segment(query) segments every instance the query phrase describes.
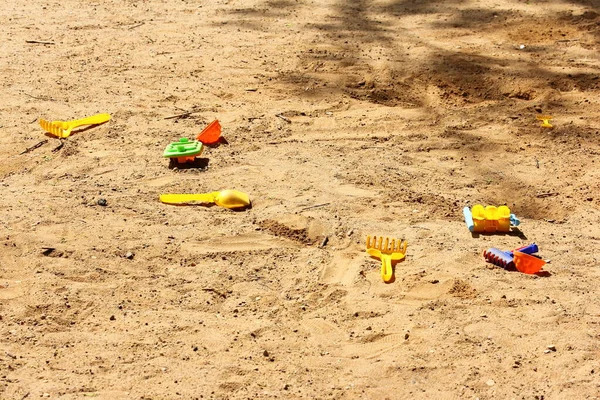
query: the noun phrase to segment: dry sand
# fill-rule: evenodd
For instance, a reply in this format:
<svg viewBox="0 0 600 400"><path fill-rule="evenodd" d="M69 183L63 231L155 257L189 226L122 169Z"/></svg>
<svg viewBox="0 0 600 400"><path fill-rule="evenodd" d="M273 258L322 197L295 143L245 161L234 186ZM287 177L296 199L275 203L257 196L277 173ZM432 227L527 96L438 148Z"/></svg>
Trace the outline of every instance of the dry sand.
<svg viewBox="0 0 600 400"><path fill-rule="evenodd" d="M0 140L0 399L62 398L143 399L369 398L592 399L600 393L600 227L600 74L600 6L596 0L562 1L259 0L63 1L13 0L1 9L2 134ZM161 153L168 142L195 135L212 119L219 118L228 144L205 150L206 168L172 169ZM474 204L506 204L524 221L516 234L471 236L462 220L462 207ZM227 188L249 192L254 202L251 210L235 212L216 207L173 207L158 202L159 193L199 193ZM509 249L537 241L547 273L533 277L486 264L480 253L490 246ZM368 257L363 248L367 234L407 238L408 258L397 266L395 283L382 283L377 260ZM55 153L60 140L43 135L37 119L73 119L104 111L114 116L109 123L73 133ZM542 129L535 115L552 114L554 129ZM48 142L27 153L18 154L46 138Z"/></svg>

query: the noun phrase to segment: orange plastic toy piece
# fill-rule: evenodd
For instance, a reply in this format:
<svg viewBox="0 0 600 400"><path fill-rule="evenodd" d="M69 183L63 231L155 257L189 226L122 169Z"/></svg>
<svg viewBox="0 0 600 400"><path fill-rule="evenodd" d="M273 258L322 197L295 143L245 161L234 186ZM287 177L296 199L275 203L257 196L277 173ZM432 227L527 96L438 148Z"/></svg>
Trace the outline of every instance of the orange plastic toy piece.
<svg viewBox="0 0 600 400"><path fill-rule="evenodd" d="M513 254L515 267L521 272L527 274L534 274L540 271L545 264L545 261L531 255L515 251L514 250Z"/></svg>
<svg viewBox="0 0 600 400"><path fill-rule="evenodd" d="M214 144L218 142L220 138L221 134L221 126L218 120L214 120L197 136L197 140L201 142L206 145Z"/></svg>
<svg viewBox="0 0 600 400"><path fill-rule="evenodd" d="M493 206L486 206L485 208L481 205L478 204L473 206L471 210L474 227L473 232L509 232L511 224L510 217L510 209L506 206L501 206L497 207Z"/></svg>

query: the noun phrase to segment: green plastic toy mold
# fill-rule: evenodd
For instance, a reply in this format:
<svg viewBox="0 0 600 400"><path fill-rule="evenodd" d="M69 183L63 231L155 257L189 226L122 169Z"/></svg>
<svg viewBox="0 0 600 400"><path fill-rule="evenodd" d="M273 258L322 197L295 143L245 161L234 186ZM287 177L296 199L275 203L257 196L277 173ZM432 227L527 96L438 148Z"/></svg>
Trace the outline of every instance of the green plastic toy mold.
<svg viewBox="0 0 600 400"><path fill-rule="evenodd" d="M191 141L187 138L182 138L177 142L170 143L164 150L163 156L167 158L181 157L194 156L200 155L203 150L203 144L195 139Z"/></svg>

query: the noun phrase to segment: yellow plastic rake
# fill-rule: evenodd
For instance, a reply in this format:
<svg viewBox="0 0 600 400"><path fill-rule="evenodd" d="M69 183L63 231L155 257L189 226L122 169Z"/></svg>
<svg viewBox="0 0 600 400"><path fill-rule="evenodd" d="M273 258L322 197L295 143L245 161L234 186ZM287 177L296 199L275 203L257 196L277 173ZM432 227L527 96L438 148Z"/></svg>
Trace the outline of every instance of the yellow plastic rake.
<svg viewBox="0 0 600 400"><path fill-rule="evenodd" d="M392 278L393 274L392 261L399 261L405 258L407 247L407 241L399 239L392 239L385 237L367 236L366 245L366 250L371 256L380 258L381 262L381 275L384 282L389 282Z"/></svg>
<svg viewBox="0 0 600 400"><path fill-rule="evenodd" d="M50 121L40 119L39 123L42 128L51 134L60 138L67 138L73 129L85 125L91 125L100 124L109 121L112 117L108 114L97 114L92 116L81 119L66 121L58 121L60 120Z"/></svg>

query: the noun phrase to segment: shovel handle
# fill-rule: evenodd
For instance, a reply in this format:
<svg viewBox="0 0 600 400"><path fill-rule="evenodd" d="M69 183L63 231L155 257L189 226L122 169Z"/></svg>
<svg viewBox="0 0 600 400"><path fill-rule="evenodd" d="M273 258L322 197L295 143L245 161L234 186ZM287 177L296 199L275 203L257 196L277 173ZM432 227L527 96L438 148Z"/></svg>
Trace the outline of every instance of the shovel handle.
<svg viewBox="0 0 600 400"><path fill-rule="evenodd" d="M215 196L220 192L211 192L213 193L197 194L160 194L160 202L168 204L207 204L214 203Z"/></svg>

